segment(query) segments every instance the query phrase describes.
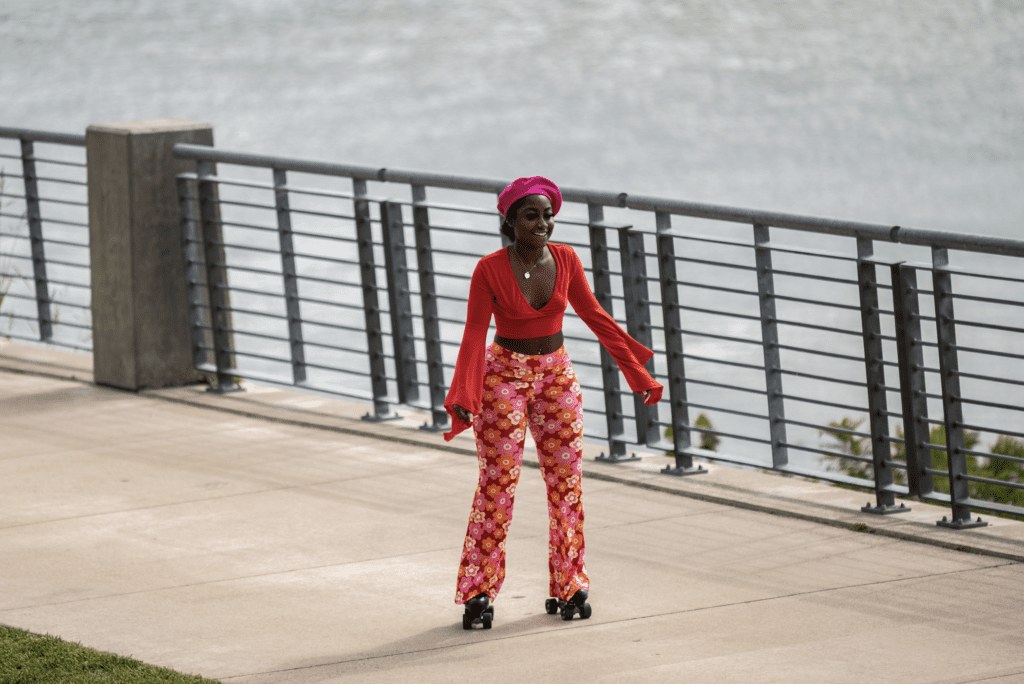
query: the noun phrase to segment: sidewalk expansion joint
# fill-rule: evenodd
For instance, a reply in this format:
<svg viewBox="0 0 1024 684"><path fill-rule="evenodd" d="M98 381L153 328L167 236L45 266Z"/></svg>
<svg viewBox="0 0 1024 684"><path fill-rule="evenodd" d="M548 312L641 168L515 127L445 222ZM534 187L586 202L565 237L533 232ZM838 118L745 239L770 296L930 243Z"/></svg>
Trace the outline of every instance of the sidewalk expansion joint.
<svg viewBox="0 0 1024 684"><path fill-rule="evenodd" d="M397 554L310 566L298 568L292 568L250 575L244 575L183 584L92 596L40 604L0 608L0 613L50 607L147 594L153 594L234 582L239 582L340 567L364 563L372 563L391 559L406 558L429 554L448 552L463 548L459 545L432 549L403 554Z"/></svg>
<svg viewBox="0 0 1024 684"><path fill-rule="evenodd" d="M0 526L0 531L17 529L35 526L74 521L146 511L228 500L235 498L320 487L333 484L353 482L381 477L388 477L394 473L381 473L379 474L326 480L293 485L286 485L255 490L158 504L154 505L92 513L62 518L41 520L6 526ZM403 474L423 472L434 470L443 470L449 466L443 465L408 469Z"/></svg>
<svg viewBox="0 0 1024 684"><path fill-rule="evenodd" d="M1020 675L1024 675L1024 670L1016 670L1018 671L1008 672L980 679L961 680L955 684L982 684L985 682L994 682L998 680L1003 680L1009 677L1015 677Z"/></svg>
<svg viewBox="0 0 1024 684"><path fill-rule="evenodd" d="M270 415L253 410L228 406L219 406L197 401L159 394L157 390L143 390L139 394L146 397L172 403L228 413L248 418L307 428L315 429L385 441L458 454L476 456L475 451L467 448L391 435L383 435L379 432L368 428L362 429L337 425L328 425L308 420ZM281 406L263 406L268 410L304 413L293 408ZM323 416L325 420L344 421L350 420L341 417Z"/></svg>

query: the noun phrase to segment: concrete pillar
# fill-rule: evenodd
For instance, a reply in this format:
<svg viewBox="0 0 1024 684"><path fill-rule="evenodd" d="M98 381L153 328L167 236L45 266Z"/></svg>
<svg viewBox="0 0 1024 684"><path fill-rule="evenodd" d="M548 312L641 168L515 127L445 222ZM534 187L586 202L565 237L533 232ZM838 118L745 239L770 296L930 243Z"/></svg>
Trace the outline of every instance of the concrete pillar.
<svg viewBox="0 0 1024 684"><path fill-rule="evenodd" d="M194 162L174 158L171 147L178 142L213 145L213 131L209 125L179 120L159 120L89 126L86 133L91 267L94 376L97 383L133 390L198 382L204 377L193 368L175 176L180 173L194 171Z"/></svg>

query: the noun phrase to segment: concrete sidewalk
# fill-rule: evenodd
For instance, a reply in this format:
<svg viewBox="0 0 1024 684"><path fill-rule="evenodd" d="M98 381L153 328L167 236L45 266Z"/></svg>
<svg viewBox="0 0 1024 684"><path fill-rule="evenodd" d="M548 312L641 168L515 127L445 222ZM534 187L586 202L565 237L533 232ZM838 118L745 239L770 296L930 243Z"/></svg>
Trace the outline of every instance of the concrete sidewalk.
<svg viewBox="0 0 1024 684"><path fill-rule="evenodd" d="M92 386L88 357L4 343L0 349L0 622L228 682L558 681L773 682L1024 682L1024 637L1020 625L1024 524L993 518L991 527L956 533L933 525L946 511L914 502L912 513L878 518L859 513L866 495L805 481L713 466L709 475L676 480L656 473L667 460L654 454L635 466L585 463L588 557L594 618L566 623L542 612L547 586L544 490L537 471L524 469L509 543L507 580L497 603L494 629L464 632L453 598L455 573L476 473L471 443L415 430L422 417L376 426L357 420L367 407L264 388L227 396L210 395L195 387L133 393Z"/></svg>

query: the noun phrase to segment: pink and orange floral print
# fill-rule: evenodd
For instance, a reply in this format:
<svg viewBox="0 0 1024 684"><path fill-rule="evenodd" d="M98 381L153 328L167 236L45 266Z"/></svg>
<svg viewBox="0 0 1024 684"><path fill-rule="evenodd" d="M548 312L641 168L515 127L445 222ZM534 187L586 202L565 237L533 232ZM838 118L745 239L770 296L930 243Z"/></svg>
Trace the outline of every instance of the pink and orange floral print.
<svg viewBox="0 0 1024 684"><path fill-rule="evenodd" d="M484 592L493 600L498 595L505 575L505 546L512 517L515 490L519 480L527 427L537 444L540 467L547 490L549 521L549 595L567 601L578 589L590 589L584 563L583 510L581 497L583 412L581 390L564 347L548 355L526 355L512 352L495 343L486 352L482 408L473 421L480 471L458 574L455 602L459 605Z"/></svg>

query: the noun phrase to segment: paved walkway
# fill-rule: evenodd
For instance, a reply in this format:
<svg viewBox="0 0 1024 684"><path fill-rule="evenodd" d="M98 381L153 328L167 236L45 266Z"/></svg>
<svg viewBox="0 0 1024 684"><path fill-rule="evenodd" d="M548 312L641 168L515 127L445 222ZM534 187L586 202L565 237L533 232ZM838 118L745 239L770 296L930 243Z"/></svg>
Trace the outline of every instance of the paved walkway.
<svg viewBox="0 0 1024 684"><path fill-rule="evenodd" d="M509 547L508 574L491 631L463 632L454 594L454 575L476 472L470 444L413 429L422 418L374 426L357 420L366 407L266 388L225 396L208 395L198 387L130 393L90 385L89 357L2 343L0 360L0 622L228 682L558 681L563 682L989 682L1024 682L1024 638L1020 620L1024 579L1024 524L995 519L991 527L957 533L934 526L944 510L915 503L910 514L877 518L859 513L865 495L800 480L712 466L710 475L679 480L656 474L665 458L651 455L638 465L607 466L588 460L586 467L587 542L594 618L566 623L546 614L546 524L543 485L535 469L524 469Z"/></svg>

